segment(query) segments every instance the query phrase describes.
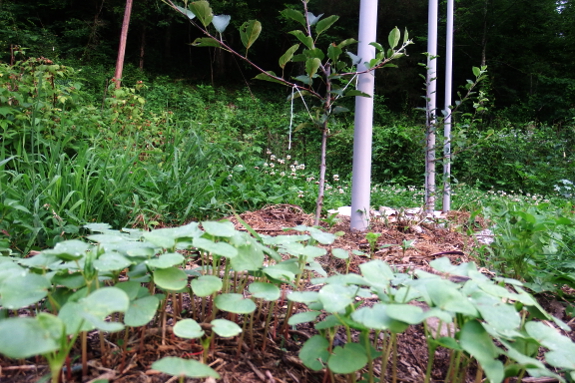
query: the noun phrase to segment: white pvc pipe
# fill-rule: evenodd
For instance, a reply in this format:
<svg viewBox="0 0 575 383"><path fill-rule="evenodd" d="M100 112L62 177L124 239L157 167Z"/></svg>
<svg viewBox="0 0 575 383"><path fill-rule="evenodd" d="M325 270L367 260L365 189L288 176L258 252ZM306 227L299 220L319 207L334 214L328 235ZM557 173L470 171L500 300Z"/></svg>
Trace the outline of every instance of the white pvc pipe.
<svg viewBox="0 0 575 383"><path fill-rule="evenodd" d="M353 159L352 192L351 230L360 231L367 230L369 223L370 201L371 175L372 133L373 118L374 73L368 72L358 76L357 89L371 96L370 98L356 96L355 113L354 144ZM375 57L375 48L368 43L376 41L378 0L361 0L360 5L359 38L358 55L362 59L357 70L361 72L367 69L363 63L368 62Z"/></svg>
<svg viewBox="0 0 575 383"><path fill-rule="evenodd" d="M452 102L452 72L453 50L453 34L454 12L454 0L448 0L447 5L446 59L445 78L445 105L444 110L448 113L444 121L444 135L445 139L444 148L444 177L443 206L442 210L445 214L450 211L451 201L451 188L450 184L451 174L451 127L452 119L450 107Z"/></svg>

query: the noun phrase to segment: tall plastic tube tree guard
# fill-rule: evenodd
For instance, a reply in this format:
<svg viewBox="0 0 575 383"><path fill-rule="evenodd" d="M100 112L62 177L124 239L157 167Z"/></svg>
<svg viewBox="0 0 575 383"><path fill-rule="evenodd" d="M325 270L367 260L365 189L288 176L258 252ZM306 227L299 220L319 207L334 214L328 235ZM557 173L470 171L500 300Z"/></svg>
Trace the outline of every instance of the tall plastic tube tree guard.
<svg viewBox="0 0 575 383"><path fill-rule="evenodd" d="M445 104L444 112L445 116L444 125L444 167L443 174L444 178L443 199L443 204L442 211L446 213L450 211L451 199L451 188L450 183L451 179L451 132L452 114L450 108L452 97L452 72L453 50L453 32L454 0L448 0L447 5L446 57L445 80Z"/></svg>
<svg viewBox="0 0 575 383"><path fill-rule="evenodd" d="M375 72L369 71L358 75L357 89L362 92L371 96L371 98L356 96L353 161L352 193L351 230L363 231L367 229L369 223L372 143L372 137ZM369 43L376 40L377 20L377 12L378 0L361 0L360 7L359 36L358 55L362 60L358 65L358 72L363 72L368 69L364 63L375 57L375 47Z"/></svg>
<svg viewBox="0 0 575 383"><path fill-rule="evenodd" d="M436 118L436 107L437 51L438 0L429 0L428 19L427 75L426 86L426 142L425 171L425 212L432 213L435 208L436 189L435 182L435 172Z"/></svg>

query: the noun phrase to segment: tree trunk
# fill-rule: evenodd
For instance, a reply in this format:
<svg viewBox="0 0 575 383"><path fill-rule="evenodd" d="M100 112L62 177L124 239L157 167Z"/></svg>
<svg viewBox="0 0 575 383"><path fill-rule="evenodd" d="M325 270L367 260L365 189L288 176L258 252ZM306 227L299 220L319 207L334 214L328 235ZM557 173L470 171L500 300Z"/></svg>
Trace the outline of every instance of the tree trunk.
<svg viewBox="0 0 575 383"><path fill-rule="evenodd" d="M133 0L126 0L126 5L125 10L120 39L117 61L116 66L116 70L114 78L116 82L116 89L120 88L124 62L125 53L127 37L129 26L132 6Z"/></svg>
<svg viewBox="0 0 575 383"><path fill-rule="evenodd" d="M142 29L141 37L140 42L140 50L139 69L143 71L144 65L145 50L146 38L146 30L145 25Z"/></svg>

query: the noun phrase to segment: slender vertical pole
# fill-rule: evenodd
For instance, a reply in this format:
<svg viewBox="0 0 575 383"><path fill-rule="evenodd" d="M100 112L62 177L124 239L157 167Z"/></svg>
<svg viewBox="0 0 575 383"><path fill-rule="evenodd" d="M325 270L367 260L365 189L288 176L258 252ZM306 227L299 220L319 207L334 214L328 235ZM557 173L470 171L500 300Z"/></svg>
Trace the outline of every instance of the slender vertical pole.
<svg viewBox="0 0 575 383"><path fill-rule="evenodd" d="M116 81L116 89L120 88L121 80L123 69L125 53L128 32L131 14L133 0L126 0L126 4L122 27L121 31L120 42L119 46L115 73L114 78Z"/></svg>
<svg viewBox="0 0 575 383"><path fill-rule="evenodd" d="M374 71L358 75L357 89L371 96L370 98L356 96L355 115L352 188L351 230L360 231L365 231L369 224L371 175L372 135L374 95ZM357 70L361 72L367 69L364 63L375 57L375 48L368 44L376 40L378 0L361 0L360 5L359 38L358 55L361 59Z"/></svg>
<svg viewBox="0 0 575 383"><path fill-rule="evenodd" d="M437 49L437 29L438 7L438 0L430 0L428 14L428 45L427 49L428 53L427 64L427 89L426 94L427 104L426 109L427 113L426 118L426 166L425 179L426 183L425 188L425 211L430 214L435 208L435 145L436 139L435 135L436 111L436 103Z"/></svg>
<svg viewBox="0 0 575 383"><path fill-rule="evenodd" d="M446 44L446 57L445 80L445 110L447 114L444 121L444 171L444 179L443 202L442 212L446 213L450 211L451 201L451 189L450 185L451 171L451 129L452 117L450 108L452 100L452 75L453 45L454 0L448 0L447 5L447 21Z"/></svg>

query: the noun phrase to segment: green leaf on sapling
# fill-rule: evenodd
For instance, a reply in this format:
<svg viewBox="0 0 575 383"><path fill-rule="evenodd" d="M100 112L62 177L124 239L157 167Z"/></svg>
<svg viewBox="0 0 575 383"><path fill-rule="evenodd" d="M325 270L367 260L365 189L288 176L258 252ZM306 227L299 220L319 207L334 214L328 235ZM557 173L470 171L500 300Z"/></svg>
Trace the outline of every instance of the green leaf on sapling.
<svg viewBox="0 0 575 383"><path fill-rule="evenodd" d="M321 60L317 58L306 59L306 72L309 77L312 78L315 76L318 70L321 65Z"/></svg>
<svg viewBox="0 0 575 383"><path fill-rule="evenodd" d="M315 329L319 331L331 328L339 327L339 326L343 325L343 323L339 318L334 315L330 315L320 322L316 323L314 326Z"/></svg>
<svg viewBox="0 0 575 383"><path fill-rule="evenodd" d="M214 27L219 33L223 33L229 24L231 19L231 15L215 15L217 16L213 16L213 18L212 23Z"/></svg>
<svg viewBox="0 0 575 383"><path fill-rule="evenodd" d="M301 24L303 28L307 29L306 19L302 13L294 9L289 9L289 8L280 12L284 17L289 18L300 23Z"/></svg>
<svg viewBox="0 0 575 383"><path fill-rule="evenodd" d="M318 36L330 28L334 23L338 21L339 17L340 16L333 15L317 22L316 28L316 35Z"/></svg>
<svg viewBox="0 0 575 383"><path fill-rule="evenodd" d="M329 347L329 341L325 338L319 335L315 335L306 341L300 350L299 357L302 361L304 365L314 371L319 371L324 368L324 366L327 362L330 356L328 349Z"/></svg>
<svg viewBox="0 0 575 383"><path fill-rule="evenodd" d="M129 306L129 299L127 294L121 289L114 287L104 287L96 290L86 297L80 300L79 303L83 306L85 311L97 316L103 319L107 316L115 312L125 312Z"/></svg>
<svg viewBox="0 0 575 383"><path fill-rule="evenodd" d="M196 296L201 297L205 297L211 295L216 292L221 290L223 284L222 280L218 277L211 275L203 275L198 278L191 281L191 286L193 291Z"/></svg>
<svg viewBox="0 0 575 383"><path fill-rule="evenodd" d="M170 291L175 291L180 290L186 287L188 279L187 274L182 270L178 268L172 267L167 268L159 269L154 270L153 275L154 282L161 288Z"/></svg>
<svg viewBox="0 0 575 383"><path fill-rule="evenodd" d="M177 322L173 328L174 334L180 338L191 339L201 338L206 333L202 329L200 325L195 320L191 319L184 319Z"/></svg>
<svg viewBox="0 0 575 383"><path fill-rule="evenodd" d="M208 1L203 0L199 0L191 3L189 5L190 10L196 15L202 24L206 28L212 21L213 17L213 13Z"/></svg>
<svg viewBox="0 0 575 383"><path fill-rule="evenodd" d="M157 311L159 304L160 300L155 296L146 296L141 298L130 301L130 304L125 314L124 318L124 322L127 326L136 327L143 326L149 323L154 317Z"/></svg>
<svg viewBox="0 0 575 383"><path fill-rule="evenodd" d="M182 7L175 5L175 6L178 10L178 11L186 16L191 20L192 20L196 17L194 13ZM89 225L85 225L86 228ZM100 225L104 225L102 224L97 224ZM108 227L110 226L106 224Z"/></svg>
<svg viewBox="0 0 575 383"><path fill-rule="evenodd" d="M320 19L323 15L323 14L316 16L312 13L311 12L307 12L306 14L309 25L312 26L316 24Z"/></svg>
<svg viewBox="0 0 575 383"><path fill-rule="evenodd" d="M555 329L540 322L536 322L532 321L525 324L525 329L529 335L545 347L551 350L558 351L565 349L567 349L573 345L572 341L567 337L566 337L561 334Z"/></svg>
<svg viewBox="0 0 575 383"><path fill-rule="evenodd" d="M350 374L363 368L367 364L368 360L365 349L362 345L355 343L347 343L342 347L338 346L334 348L332 354L329 358L328 363L329 369L333 372L339 374Z"/></svg>
<svg viewBox="0 0 575 383"><path fill-rule="evenodd" d="M214 302L217 308L221 310L239 314L247 314L252 312L256 309L256 305L253 301L249 299L245 299L241 294L231 293L218 295L215 299Z"/></svg>
<svg viewBox="0 0 575 383"><path fill-rule="evenodd" d="M333 44L330 44L327 50L327 54L328 58L332 60L333 62L337 62L339 58L339 57L343 52L343 50L339 47Z"/></svg>
<svg viewBox="0 0 575 383"><path fill-rule="evenodd" d="M388 38L388 42L390 46L391 49L393 49L398 45L400 38L400 30L396 27L389 33Z"/></svg>
<svg viewBox="0 0 575 383"><path fill-rule="evenodd" d="M318 311L306 311L308 312L303 312L290 316L288 323L290 326L294 326L298 324L310 322L312 322L322 313Z"/></svg>
<svg viewBox="0 0 575 383"><path fill-rule="evenodd" d="M283 69L285 68L286 64L292 60L294 54L297 50L299 48L300 44L295 44L286 51L279 59L279 66Z"/></svg>
<svg viewBox="0 0 575 383"><path fill-rule="evenodd" d="M281 294L281 291L278 286L270 283L254 282L249 285L248 289L254 298L260 298L269 301L273 301L278 300Z"/></svg>
<svg viewBox="0 0 575 383"><path fill-rule="evenodd" d="M262 26L260 22L256 20L251 20L243 23L240 29L240 34L241 40L245 48L249 49L258 38L262 30Z"/></svg>
<svg viewBox="0 0 575 383"><path fill-rule="evenodd" d="M152 364L151 368L158 371L174 376L183 376L191 378L201 378L212 377L216 379L220 379L220 375L210 367L195 360L191 359L187 360L175 357L165 357L159 360L158 360Z"/></svg>
<svg viewBox="0 0 575 383"><path fill-rule="evenodd" d="M221 48L221 45L219 41L213 38L209 37L202 37L200 38L196 38L193 42L189 44L195 47L214 47Z"/></svg>
<svg viewBox="0 0 575 383"><path fill-rule="evenodd" d="M289 33L293 35L302 43L309 49L313 49L314 48L313 39L309 36L308 36L301 31L299 30L295 30L290 32Z"/></svg>
<svg viewBox="0 0 575 383"><path fill-rule="evenodd" d="M20 359L28 358L36 355L40 355L59 350L59 343L60 339L55 339L51 337L50 329L45 328L37 318L23 317L13 317L0 321L0 352L9 358Z"/></svg>
<svg viewBox="0 0 575 383"><path fill-rule="evenodd" d="M279 77L272 71L268 71L265 73L261 73L255 76L254 79L277 83L282 85L286 85L287 84L273 77Z"/></svg>
<svg viewBox="0 0 575 383"><path fill-rule="evenodd" d="M242 328L235 323L231 321L224 319L215 319L210 322L213 326L212 330L218 335L222 337L234 337L242 332Z"/></svg>

